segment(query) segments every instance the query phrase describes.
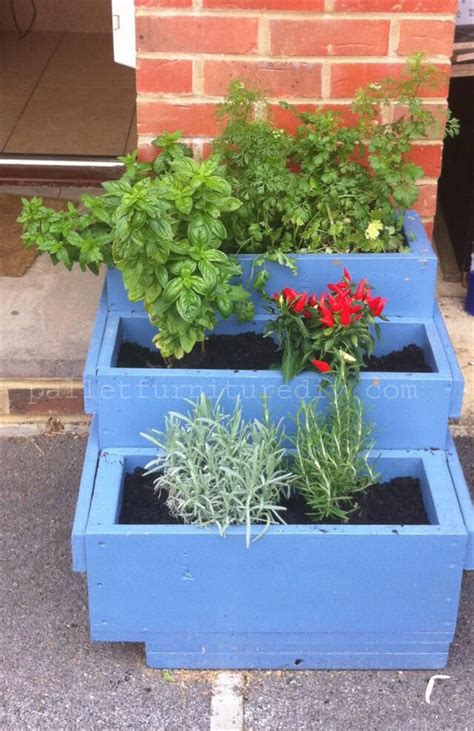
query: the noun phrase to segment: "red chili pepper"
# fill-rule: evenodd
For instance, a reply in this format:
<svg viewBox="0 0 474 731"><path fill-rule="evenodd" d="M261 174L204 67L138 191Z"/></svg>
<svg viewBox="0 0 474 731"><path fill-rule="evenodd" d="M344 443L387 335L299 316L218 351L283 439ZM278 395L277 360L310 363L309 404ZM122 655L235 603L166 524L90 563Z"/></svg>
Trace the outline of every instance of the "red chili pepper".
<svg viewBox="0 0 474 731"><path fill-rule="evenodd" d="M352 282L351 276L347 268L344 268L343 273L345 281L346 279L348 282Z"/></svg>
<svg viewBox="0 0 474 731"><path fill-rule="evenodd" d="M351 305L349 299L345 299L342 303L340 314L340 322L342 326L346 327L350 325L351 315Z"/></svg>
<svg viewBox="0 0 474 731"><path fill-rule="evenodd" d="M381 315L384 309L387 300L379 296L371 299L367 299L367 303L369 307L371 314L375 317Z"/></svg>
<svg viewBox="0 0 474 731"><path fill-rule="evenodd" d="M337 283L337 284L331 283L333 284L328 284L328 289L333 292L337 294L346 294L350 292L350 288L348 283L346 282Z"/></svg>
<svg viewBox="0 0 474 731"><path fill-rule="evenodd" d="M284 288L281 293L285 299L288 303L292 302L297 296L298 298L298 293L296 290L289 288Z"/></svg>
<svg viewBox="0 0 474 731"><path fill-rule="evenodd" d="M333 314L324 306L320 305L320 310L322 314L322 316L320 319L321 324L325 325L325 326L330 328L334 326L335 322Z"/></svg>
<svg viewBox="0 0 474 731"><path fill-rule="evenodd" d="M293 312L297 314L301 313L306 306L308 298L307 294L306 293L302 293L295 302L291 305Z"/></svg>
<svg viewBox="0 0 474 731"><path fill-rule="evenodd" d="M331 365L325 361L318 360L314 358L311 362L313 366L323 373L331 371Z"/></svg>
<svg viewBox="0 0 474 731"><path fill-rule="evenodd" d="M366 279L361 279L355 291L354 295L354 299L359 300L360 300L364 299L364 295L367 288L366 287Z"/></svg>
<svg viewBox="0 0 474 731"><path fill-rule="evenodd" d="M312 294L309 298L308 302L308 306L313 307L317 304L317 298L316 294Z"/></svg>
<svg viewBox="0 0 474 731"><path fill-rule="evenodd" d="M333 313L340 311L342 306L341 297L341 295L338 295L335 297L331 295L328 298L328 303L330 308Z"/></svg>

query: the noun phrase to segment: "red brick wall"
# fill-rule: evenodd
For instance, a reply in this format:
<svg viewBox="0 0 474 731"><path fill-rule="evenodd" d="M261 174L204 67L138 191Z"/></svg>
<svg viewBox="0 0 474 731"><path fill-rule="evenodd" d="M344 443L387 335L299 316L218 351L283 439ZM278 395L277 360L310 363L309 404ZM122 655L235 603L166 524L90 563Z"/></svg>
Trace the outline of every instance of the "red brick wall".
<svg viewBox="0 0 474 731"><path fill-rule="evenodd" d="M152 154L151 139L162 131L181 129L199 156L216 131L215 108L225 94L229 79L236 77L258 83L275 103L283 98L304 106L316 104L347 109L356 88L400 70L407 55L422 50L446 72L446 79L429 97L429 102L444 110L457 0L135 0L137 17L137 73L139 145L142 157L147 158ZM440 139L419 143L412 156L425 169L418 208L429 229L435 209L437 179L440 168L442 143ZM278 123L285 127L291 123L286 112L278 115Z"/></svg>

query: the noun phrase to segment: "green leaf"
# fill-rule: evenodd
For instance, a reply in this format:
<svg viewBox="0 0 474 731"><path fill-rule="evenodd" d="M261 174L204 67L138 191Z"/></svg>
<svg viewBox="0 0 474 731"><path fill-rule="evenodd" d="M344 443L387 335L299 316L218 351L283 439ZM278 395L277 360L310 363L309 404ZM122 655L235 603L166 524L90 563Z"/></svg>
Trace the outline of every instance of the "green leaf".
<svg viewBox="0 0 474 731"><path fill-rule="evenodd" d="M234 307L233 303L230 299L223 297L218 297L216 301L217 307L222 317L227 318L232 314Z"/></svg>
<svg viewBox="0 0 474 731"><path fill-rule="evenodd" d="M167 683L174 683L177 681L176 680L171 673L167 670L162 670L162 679Z"/></svg>
<svg viewBox="0 0 474 731"><path fill-rule="evenodd" d="M200 213L192 218L188 225L187 234L189 240L192 245L198 247L204 247L210 244L212 234L211 230L204 217Z"/></svg>
<svg viewBox="0 0 474 731"><path fill-rule="evenodd" d="M211 176L205 180L205 185L212 190L223 195L223 196L230 197L231 195L231 187L230 183L223 178L219 176ZM216 201L213 201L218 204L220 204Z"/></svg>
<svg viewBox="0 0 474 731"><path fill-rule="evenodd" d="M168 282L163 292L163 299L167 302L173 302L177 300L181 293L183 289L183 284L181 278L177 277Z"/></svg>
<svg viewBox="0 0 474 731"><path fill-rule="evenodd" d="M203 260L198 263L198 267L207 288L211 290L216 287L218 279L218 269L212 264Z"/></svg>
<svg viewBox="0 0 474 731"><path fill-rule="evenodd" d="M180 212L186 214L184 215L189 215L193 207L193 198L181 195L180 197L176 198L174 202L176 207Z"/></svg>
<svg viewBox="0 0 474 731"><path fill-rule="evenodd" d="M179 297L176 301L176 307L179 314L186 322L193 323L201 310L201 297L193 291L188 289L182 291Z"/></svg>
<svg viewBox="0 0 474 731"><path fill-rule="evenodd" d="M229 198L224 198L219 201L218 205L221 211L226 212L232 212L239 209L242 206L242 202L238 199L234 197L227 197Z"/></svg>

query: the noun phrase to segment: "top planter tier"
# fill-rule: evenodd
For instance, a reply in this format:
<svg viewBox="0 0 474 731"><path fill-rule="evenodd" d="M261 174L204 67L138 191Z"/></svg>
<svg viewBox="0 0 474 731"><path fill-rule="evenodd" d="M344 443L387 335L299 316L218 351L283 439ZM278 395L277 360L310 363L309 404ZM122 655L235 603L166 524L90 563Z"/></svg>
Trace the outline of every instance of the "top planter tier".
<svg viewBox="0 0 474 731"><path fill-rule="evenodd" d="M330 282L339 280L346 266L354 280L367 278L376 294L388 298L386 310L387 316L428 317L433 316L437 265L437 260L418 214L413 211L407 211L404 221L404 231L410 251L396 254L305 254L293 256L298 266L298 274L294 277L287 268L276 264L266 264L271 276L266 288L270 294L288 285L301 290L320 292ZM113 269L108 272L107 287L107 307L109 311L138 312L143 310L142 303L131 303L124 288L121 273ZM243 255L238 257L242 267L244 287L251 282L254 255ZM265 311L265 302L256 294L254 298L257 314Z"/></svg>

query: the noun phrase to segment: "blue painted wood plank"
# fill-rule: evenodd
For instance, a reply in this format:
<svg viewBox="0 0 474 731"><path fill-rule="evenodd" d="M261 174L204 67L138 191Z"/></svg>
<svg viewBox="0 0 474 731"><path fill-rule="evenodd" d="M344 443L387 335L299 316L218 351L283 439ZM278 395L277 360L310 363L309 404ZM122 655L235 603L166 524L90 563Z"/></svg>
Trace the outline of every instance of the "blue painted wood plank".
<svg viewBox="0 0 474 731"><path fill-rule="evenodd" d="M97 397L96 389L97 381L97 370L99 355L101 349L107 318L107 280L106 278L102 291L98 306L97 312L85 363L83 375L84 393L84 411L89 414L95 413L96 409Z"/></svg>
<svg viewBox="0 0 474 731"><path fill-rule="evenodd" d="M185 653L167 653L149 649L147 644L146 649L147 664L150 668L169 669L218 670L222 669L233 670L401 670L438 669L446 667L448 660L448 649L447 645L442 651L424 652L416 649L399 653L387 650L378 650L372 653L344 652L310 652L303 646L291 653L275 652L262 653L258 649L252 649L238 653L211 653L207 652Z"/></svg>
<svg viewBox="0 0 474 731"><path fill-rule="evenodd" d="M451 371L453 384L451 394L451 399L449 415L449 419L460 419L462 410L464 386L464 378L454 349L441 312L438 304L435 301L433 318Z"/></svg>
<svg viewBox="0 0 474 731"><path fill-rule="evenodd" d="M448 431L446 450L447 460L463 519L468 535L464 568L467 570L474 571L474 506L459 458L454 441L450 432Z"/></svg>
<svg viewBox="0 0 474 731"><path fill-rule="evenodd" d="M81 478L72 531L71 539L72 565L73 571L80 572L85 572L87 568L85 542L85 537L86 529L94 487L98 460L99 456L99 450L97 416L94 416L91 422Z"/></svg>

